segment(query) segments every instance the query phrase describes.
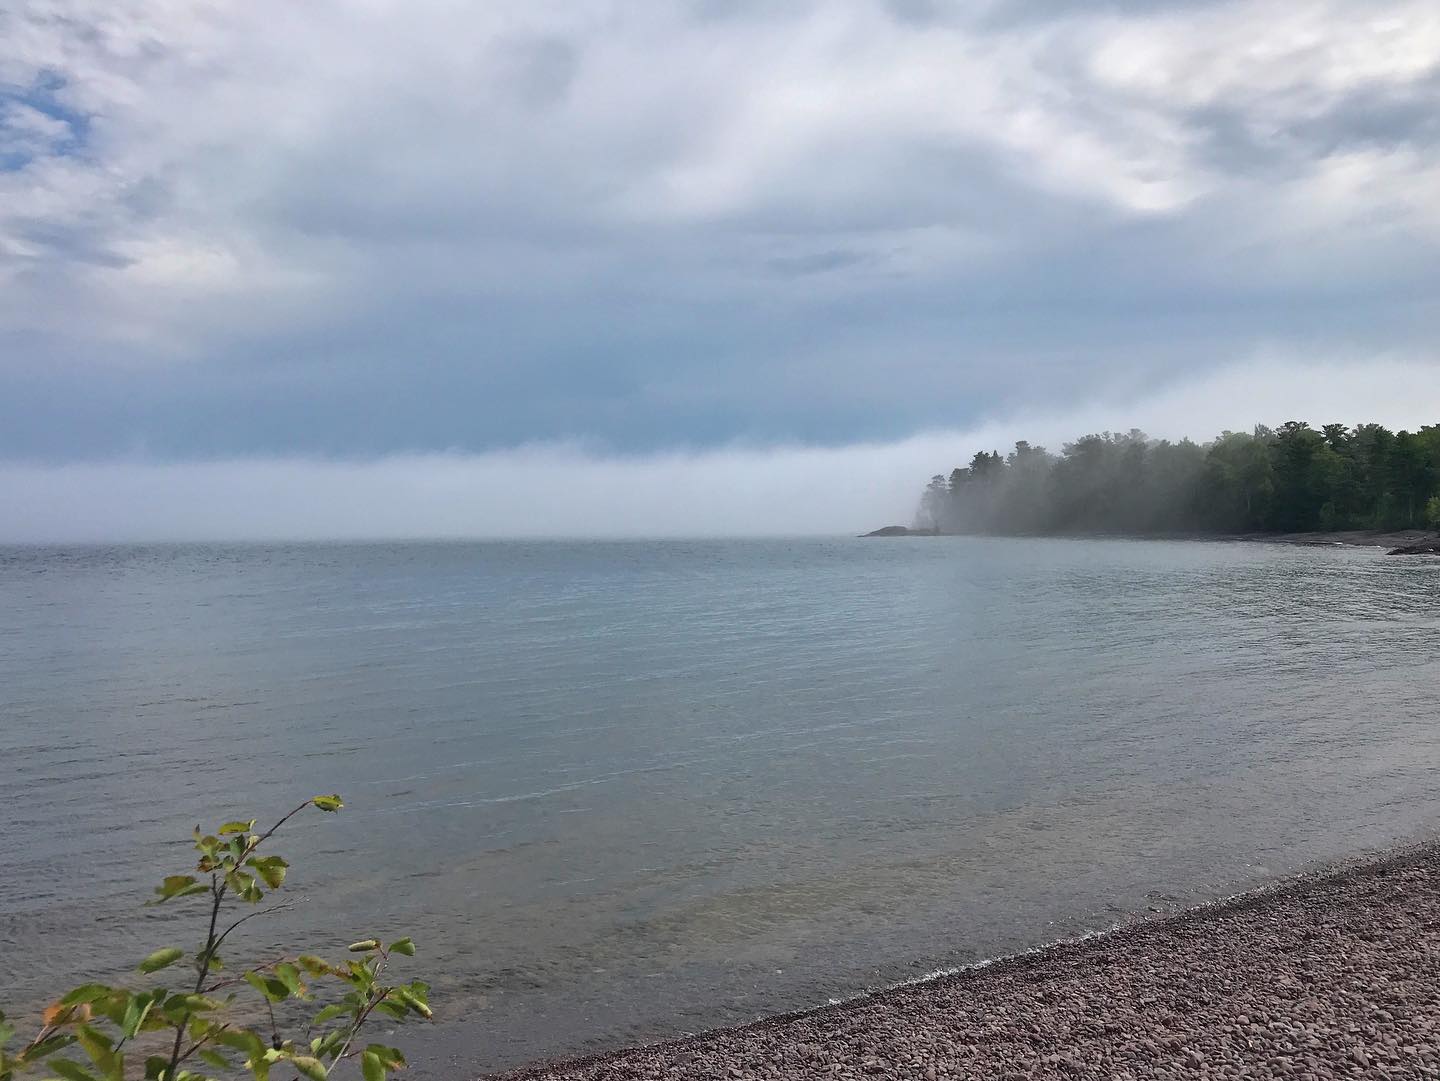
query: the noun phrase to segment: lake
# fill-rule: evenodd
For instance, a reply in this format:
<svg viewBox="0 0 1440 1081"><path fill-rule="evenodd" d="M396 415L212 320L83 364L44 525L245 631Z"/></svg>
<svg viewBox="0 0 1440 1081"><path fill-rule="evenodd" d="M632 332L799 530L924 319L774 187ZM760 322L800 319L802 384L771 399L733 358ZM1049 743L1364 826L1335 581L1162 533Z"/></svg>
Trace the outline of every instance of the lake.
<svg viewBox="0 0 1440 1081"><path fill-rule="evenodd" d="M160 875L186 870L190 827L238 816L272 818L313 793L342 792L347 811L297 819L277 850L292 858L293 910L248 924L247 950L412 934L440 1022L406 1037L421 1077L446 1076L661 1037L803 1007L1244 888L1306 864L1431 834L1440 814L1440 561L1387 558L1375 550L1234 543L946 539L0 548L0 986L11 1014L112 958L130 964L156 946L195 938L199 911L139 908Z"/></svg>

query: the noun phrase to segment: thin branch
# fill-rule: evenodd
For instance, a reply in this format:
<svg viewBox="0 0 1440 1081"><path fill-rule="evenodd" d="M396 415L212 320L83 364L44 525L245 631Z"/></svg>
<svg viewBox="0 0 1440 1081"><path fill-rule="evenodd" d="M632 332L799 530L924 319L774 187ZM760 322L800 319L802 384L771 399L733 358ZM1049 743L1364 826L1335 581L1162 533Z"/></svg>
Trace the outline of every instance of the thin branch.
<svg viewBox="0 0 1440 1081"><path fill-rule="evenodd" d="M296 901L286 900L264 909L253 911L232 923L215 941L211 953L212 958L230 933L247 921L262 916L269 915L283 911L294 906Z"/></svg>
<svg viewBox="0 0 1440 1081"><path fill-rule="evenodd" d="M224 988L237 985L246 982L244 974L217 981L204 989L203 993L207 995ZM278 965L291 960L290 955L282 955L274 960L252 966L245 972L262 972L275 969Z"/></svg>
<svg viewBox="0 0 1440 1081"><path fill-rule="evenodd" d="M215 934L219 913L226 890L226 883L213 871L211 875L213 900L205 948L200 958L200 964L194 993L200 993L218 945Z"/></svg>
<svg viewBox="0 0 1440 1081"><path fill-rule="evenodd" d="M371 998L362 1012L358 1014L344 1043L333 1060L337 1062L344 1058L359 1031L371 1013L386 996L390 989L378 986L371 994ZM380 960L376 967L374 978L377 983L388 959L388 952L382 949L380 953Z"/></svg>
<svg viewBox="0 0 1440 1081"><path fill-rule="evenodd" d="M227 886L220 877L212 871L211 876L211 890L213 899L205 947L201 955L198 974L194 990L196 994L201 993L216 949L216 930L219 913ZM166 1077L173 1081L175 1071L179 1063L185 1030L192 1014L187 1010L176 1026L176 1034L172 1049Z"/></svg>
<svg viewBox="0 0 1440 1081"><path fill-rule="evenodd" d="M51 1035L58 1031L60 1026L54 1025L44 1024L38 1033L20 1053L22 1057L31 1050L35 1048Z"/></svg>
<svg viewBox="0 0 1440 1081"><path fill-rule="evenodd" d="M271 836L290 819L313 804L313 800L307 800L286 814L268 830L257 837L254 843L248 847L247 852L252 852Z"/></svg>
<svg viewBox="0 0 1440 1081"><path fill-rule="evenodd" d="M220 1033L229 1029L230 1025L227 1023L212 1031L194 1044L189 1049L183 1053L177 1063L183 1062L193 1055Z"/></svg>

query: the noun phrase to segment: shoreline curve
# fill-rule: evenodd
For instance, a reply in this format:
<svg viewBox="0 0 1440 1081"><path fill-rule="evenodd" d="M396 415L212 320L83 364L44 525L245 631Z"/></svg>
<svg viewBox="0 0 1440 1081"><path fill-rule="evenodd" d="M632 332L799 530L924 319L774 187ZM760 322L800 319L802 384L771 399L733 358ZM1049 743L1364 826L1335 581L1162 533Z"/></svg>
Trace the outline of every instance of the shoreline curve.
<svg viewBox="0 0 1440 1081"><path fill-rule="evenodd" d="M895 985L834 1003L675 1039L577 1058L545 1060L490 1077L498 1081L588 1081L652 1078L788 1078L1149 1077L1301 1077L1440 1076L1440 838L1328 863L1236 895Z"/></svg>

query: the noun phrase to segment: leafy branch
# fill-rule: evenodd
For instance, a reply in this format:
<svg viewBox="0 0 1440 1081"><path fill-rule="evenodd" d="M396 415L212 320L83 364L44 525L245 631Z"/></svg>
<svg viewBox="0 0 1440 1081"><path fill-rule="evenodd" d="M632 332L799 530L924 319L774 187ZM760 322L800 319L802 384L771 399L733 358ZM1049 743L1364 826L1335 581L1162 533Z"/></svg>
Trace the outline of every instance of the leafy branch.
<svg viewBox="0 0 1440 1081"><path fill-rule="evenodd" d="M384 945L378 937L350 943L351 959L336 964L307 952L241 968L237 976L211 977L227 968L219 951L231 933L251 919L285 910L291 903L284 901L229 919L233 905L259 905L284 885L290 863L261 849L283 825L309 807L333 814L344 806L337 794L308 799L262 832L255 832L255 820L227 822L211 835L194 830L195 873L165 877L149 904L159 905L192 897L205 897L206 931L202 945L191 955L196 977L186 990L117 986L96 982L73 988L45 1010L35 1037L15 1051L8 1049L16 1033L0 1013L0 1081L16 1081L18 1075L40 1071L57 1081L127 1081L132 1076L150 1081L215 1081L215 1074L248 1071L256 1081L270 1081L272 1069L294 1070L294 1081L328 1081L341 1063L358 1059L363 1081L381 1081L407 1064L398 1049L375 1043L356 1046L362 1029L377 1011L396 1021L432 1016L425 982L389 983L383 979L393 956L414 957L415 946L408 937ZM302 1039L284 1037L275 1008L293 1002L315 1002L314 986L333 986L338 997L308 1018ZM264 1005L270 1029L264 1034L243 1020L237 1004L241 984L255 992ZM169 946L153 951L135 967L144 977L170 969L186 956L180 947ZM142 1068L128 1068L137 1056L125 1048L143 1043L165 1053L146 1055ZM59 1054L77 1046L85 1058Z"/></svg>

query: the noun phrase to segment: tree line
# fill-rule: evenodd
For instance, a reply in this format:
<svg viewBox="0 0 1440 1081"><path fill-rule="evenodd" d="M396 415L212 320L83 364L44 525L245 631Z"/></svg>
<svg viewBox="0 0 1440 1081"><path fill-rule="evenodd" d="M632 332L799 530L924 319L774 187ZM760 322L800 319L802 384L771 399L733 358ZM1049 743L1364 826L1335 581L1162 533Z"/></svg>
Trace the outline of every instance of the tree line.
<svg viewBox="0 0 1440 1081"><path fill-rule="evenodd" d="M1088 435L1064 446L1059 456L1021 440L1008 455L981 451L964 467L932 477L921 498L916 527L956 533L1126 533L1130 534L1292 532L1440 527L1440 424L1395 433L1378 424L1327 424L1319 429L1293 420L1275 429L1259 426L1250 433L1226 432L1207 444L1153 440L1140 431Z"/></svg>

